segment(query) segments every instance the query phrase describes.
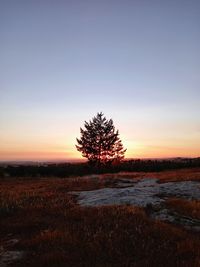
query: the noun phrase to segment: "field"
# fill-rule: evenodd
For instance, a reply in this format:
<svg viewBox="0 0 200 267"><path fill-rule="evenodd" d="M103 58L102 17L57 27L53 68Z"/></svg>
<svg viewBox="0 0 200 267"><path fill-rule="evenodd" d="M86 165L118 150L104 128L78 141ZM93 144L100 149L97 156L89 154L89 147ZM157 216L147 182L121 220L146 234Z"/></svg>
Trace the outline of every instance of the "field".
<svg viewBox="0 0 200 267"><path fill-rule="evenodd" d="M200 266L200 200L200 196L192 197L176 195L155 195L163 201L155 205L133 205L129 203L119 205L114 204L100 205L81 205L81 194L87 197L88 190L97 195L105 189L120 194L122 189L129 190L139 181L150 181L157 177L159 186L186 181L199 188L200 176L200 168L192 168L151 173L141 172L112 174L90 175L82 177L64 178L0 178L0 257L0 267L13 266L19 267L32 266L52 267L72 266L104 266L163 267L167 266L194 267ZM168 211L167 217L159 217L160 212ZM141 180L147 177L149 180Z"/></svg>

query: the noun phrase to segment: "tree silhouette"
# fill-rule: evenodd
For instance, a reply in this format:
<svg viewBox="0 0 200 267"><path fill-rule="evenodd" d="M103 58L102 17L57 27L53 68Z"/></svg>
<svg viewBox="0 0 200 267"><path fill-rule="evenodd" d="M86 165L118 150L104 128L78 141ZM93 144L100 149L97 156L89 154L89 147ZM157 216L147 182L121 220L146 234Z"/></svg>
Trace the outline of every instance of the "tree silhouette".
<svg viewBox="0 0 200 267"><path fill-rule="evenodd" d="M84 122L85 129L80 128L81 137L76 139L78 144L76 147L78 151L82 153L82 156L87 158L90 163L99 164L105 163L109 163L114 161L119 162L123 159L126 149L124 149L121 141L119 137L119 130L115 131L115 127L114 127L112 118L108 121L102 112L100 112L88 122Z"/></svg>

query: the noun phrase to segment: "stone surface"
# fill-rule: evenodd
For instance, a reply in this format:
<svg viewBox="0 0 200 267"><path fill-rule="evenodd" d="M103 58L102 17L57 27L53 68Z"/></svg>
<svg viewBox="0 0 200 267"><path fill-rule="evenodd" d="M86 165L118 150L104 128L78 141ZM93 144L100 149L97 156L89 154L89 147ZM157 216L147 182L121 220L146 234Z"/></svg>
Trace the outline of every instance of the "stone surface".
<svg viewBox="0 0 200 267"><path fill-rule="evenodd" d="M127 179L124 183L121 179L116 185L116 187L112 188L104 188L90 191L72 192L78 196L78 204L85 206L92 206L111 205L115 204L117 205L126 204L130 204L144 207L148 205L148 204L155 205L159 204L164 201L164 198L173 196L176 197L180 197L190 199L200 199L200 183L193 181L171 182L159 184L157 179L146 178L139 181L130 183L131 181L127 182Z"/></svg>
<svg viewBox="0 0 200 267"><path fill-rule="evenodd" d="M24 251L18 251L13 249L12 247L17 243L18 243L18 239L14 239L14 238L12 239L4 240L3 244L0 248L0 267L6 267L18 260L19 260L24 257Z"/></svg>
<svg viewBox="0 0 200 267"><path fill-rule="evenodd" d="M170 210L165 208L164 203L166 199L171 197L200 200L200 182L191 181L171 182L164 183L160 184L157 179L149 178L143 178L145 179L138 180L124 179L126 180L121 179L117 181L114 187L110 188L104 188L90 191L72 192L73 194L77 195L77 199L79 204L83 206L91 206L114 205L133 205L147 208L149 214L152 218L170 222L183 225L189 229L192 229L196 231L200 231L200 221L192 219L193 218L183 216Z"/></svg>

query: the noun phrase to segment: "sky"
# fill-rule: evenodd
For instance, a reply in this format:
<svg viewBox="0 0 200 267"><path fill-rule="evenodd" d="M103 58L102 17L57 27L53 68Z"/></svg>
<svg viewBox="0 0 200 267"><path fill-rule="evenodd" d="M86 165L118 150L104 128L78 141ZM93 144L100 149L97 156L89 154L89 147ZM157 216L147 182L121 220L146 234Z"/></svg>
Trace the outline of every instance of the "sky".
<svg viewBox="0 0 200 267"><path fill-rule="evenodd" d="M81 154L75 149L76 137L80 137L80 128L98 112L102 111L108 119L112 118L115 126L119 131L121 140L127 150L126 158L195 157L200 156L200 16L200 1L170 0L73 0L0 0L0 160L62 160L81 159Z"/></svg>

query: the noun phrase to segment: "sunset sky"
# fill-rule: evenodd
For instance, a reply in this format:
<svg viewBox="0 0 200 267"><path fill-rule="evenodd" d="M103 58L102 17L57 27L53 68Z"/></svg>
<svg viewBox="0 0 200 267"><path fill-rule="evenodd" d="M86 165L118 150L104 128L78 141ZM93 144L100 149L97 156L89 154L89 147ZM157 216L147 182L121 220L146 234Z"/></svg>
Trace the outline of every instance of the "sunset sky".
<svg viewBox="0 0 200 267"><path fill-rule="evenodd" d="M81 158L81 154L75 149L76 137L80 137L80 127L98 112L102 111L108 119L112 118L124 145L127 149L126 158L173 157L179 156L196 157L200 155L200 0L171 0L166 1L158 0L56 0L0 0L0 160L53 160L64 159L68 160Z"/></svg>

